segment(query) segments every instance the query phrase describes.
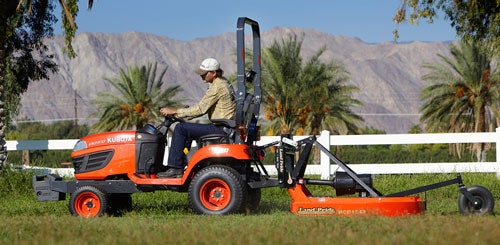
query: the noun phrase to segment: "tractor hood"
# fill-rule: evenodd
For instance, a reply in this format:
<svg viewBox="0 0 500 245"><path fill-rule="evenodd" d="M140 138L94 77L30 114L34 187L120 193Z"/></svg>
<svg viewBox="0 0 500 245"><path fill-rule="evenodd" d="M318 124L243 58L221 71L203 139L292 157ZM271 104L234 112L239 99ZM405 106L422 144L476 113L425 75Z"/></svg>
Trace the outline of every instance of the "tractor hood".
<svg viewBox="0 0 500 245"><path fill-rule="evenodd" d="M119 131L102 133L86 136L80 139L76 144L73 151L78 151L93 148L99 148L105 146L117 145L122 144L135 144L136 140L136 130L128 130L126 131Z"/></svg>

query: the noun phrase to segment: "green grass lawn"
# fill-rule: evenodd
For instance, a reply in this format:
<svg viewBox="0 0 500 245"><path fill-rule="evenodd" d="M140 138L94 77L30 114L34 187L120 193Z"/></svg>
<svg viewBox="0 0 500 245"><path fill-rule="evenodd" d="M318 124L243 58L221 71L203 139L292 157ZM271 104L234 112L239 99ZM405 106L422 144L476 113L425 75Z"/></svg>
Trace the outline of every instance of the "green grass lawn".
<svg viewBox="0 0 500 245"><path fill-rule="evenodd" d="M151 244L155 243L170 244L178 243L187 244L322 244L330 243L361 244L497 244L500 237L500 218L494 215L484 216L461 216L458 211L457 200L459 192L455 185L426 192L419 195L427 201L427 212L422 215L392 218L382 217L306 217L293 215L288 211L290 199L285 189L275 188L264 189L260 208L254 213L223 216L193 215L187 201L187 193L163 192L133 194L133 210L118 217L104 217L89 219L71 217L67 207L67 201L53 202L37 202L31 190L31 179L27 176L20 176L21 184L11 180L0 179L0 183L4 187L0 193L0 244ZM374 184L377 189L386 194L440 181L455 177L451 174L435 175L430 175L374 176ZM500 199L500 182L494 174L463 174L464 181L467 186L474 184L483 185L492 192L496 202ZM310 187L314 195L323 196L331 196L335 193L331 187ZM500 213L498 202L494 213ZM10 191L6 191L5 185L10 185Z"/></svg>

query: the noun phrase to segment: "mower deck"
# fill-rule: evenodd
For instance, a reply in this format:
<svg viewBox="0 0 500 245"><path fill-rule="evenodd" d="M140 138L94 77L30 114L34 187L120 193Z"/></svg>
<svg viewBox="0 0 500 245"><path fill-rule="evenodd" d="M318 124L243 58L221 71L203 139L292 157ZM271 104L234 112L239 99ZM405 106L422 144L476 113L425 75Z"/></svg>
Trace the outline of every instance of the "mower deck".
<svg viewBox="0 0 500 245"><path fill-rule="evenodd" d="M481 186L473 186L469 188L465 186L458 172L456 178L411 189L387 195L383 194L373 187L371 175L356 173L316 140L315 136L310 137L296 142L291 139L291 135L282 135L281 145L277 147L276 163L278 171L278 187L287 188L291 198L290 211L296 215L316 216L320 215L327 216L401 216L423 214L426 209L426 202L419 197L413 195L423 192L451 185L458 185L460 191L459 202L459 209L462 214L469 214L480 215L493 213L494 199L489 190ZM313 145L317 147L331 159L342 171L336 171L334 179L329 180L321 180L304 178L307 161ZM313 196L306 185L320 185L333 187L336 191L336 197L321 197ZM298 154L298 160L294 159ZM352 196L357 193L358 197Z"/></svg>
<svg viewBox="0 0 500 245"><path fill-rule="evenodd" d="M297 184L293 187L287 188L292 200L290 206L291 212L298 215L311 216L368 216L372 215L383 216L400 216L421 214L425 212L426 204L419 196L395 197L312 197L310 193L304 185Z"/></svg>

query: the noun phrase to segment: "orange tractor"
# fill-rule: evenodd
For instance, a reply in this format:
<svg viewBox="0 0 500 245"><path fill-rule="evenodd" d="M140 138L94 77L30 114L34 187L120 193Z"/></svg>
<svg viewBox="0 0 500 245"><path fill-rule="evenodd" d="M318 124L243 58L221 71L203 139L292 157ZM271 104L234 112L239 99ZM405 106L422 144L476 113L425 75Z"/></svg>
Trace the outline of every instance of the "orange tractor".
<svg viewBox="0 0 500 245"><path fill-rule="evenodd" d="M338 215L342 216L369 215L397 216L424 213L426 203L417 196L409 196L420 192L457 183L460 188L459 206L462 213L486 214L492 212L494 203L492 195L486 188L478 186L466 188L458 174L456 179L385 196L373 188L371 175L355 173L312 137L297 142L293 141L291 135L282 135L281 140L262 146L257 146L259 135L258 117L262 94L261 85L260 32L258 22L241 16L237 22L237 65L236 112L234 120L222 120L211 122L225 127L225 135L208 135L199 140L189 159L182 178L157 178L156 174L165 170L163 163L169 127L181 119L168 115L160 126L147 125L139 130L117 131L86 136L77 142L72 153L75 180L65 180L54 174L33 176L33 186L38 201L51 201L66 200L66 194L70 194L68 207L71 214L75 216L92 217L132 209L132 193L166 190L188 193L189 205L196 214L220 215L256 209L261 201L261 188L274 187L287 188L292 200L291 211L299 215ZM312 146L317 147L344 171L337 172L332 180L320 180L303 178ZM270 177L262 162L265 150L272 146L276 148L275 165L277 169L277 177ZM253 40L251 69L245 73L245 25L251 26ZM313 197L306 185L330 185L336 190L336 197Z"/></svg>

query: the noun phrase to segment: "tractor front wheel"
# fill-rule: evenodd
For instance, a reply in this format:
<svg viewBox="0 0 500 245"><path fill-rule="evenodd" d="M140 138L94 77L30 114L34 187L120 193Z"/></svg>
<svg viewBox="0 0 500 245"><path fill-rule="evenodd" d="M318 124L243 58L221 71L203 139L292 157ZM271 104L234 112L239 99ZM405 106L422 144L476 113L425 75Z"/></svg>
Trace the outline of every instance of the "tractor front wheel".
<svg viewBox="0 0 500 245"><path fill-rule="evenodd" d="M70 213L74 216L78 216L90 218L91 217L101 216L105 214L107 210L109 201L107 196L104 192L97 188L93 186L83 186L78 188L71 195L69 202L69 207Z"/></svg>
<svg viewBox="0 0 500 245"><path fill-rule="evenodd" d="M242 210L246 202L247 194L246 185L240 174L232 168L221 165L213 165L203 169L195 175L189 187L188 196L189 203L194 212L200 214L221 215L239 212Z"/></svg>

